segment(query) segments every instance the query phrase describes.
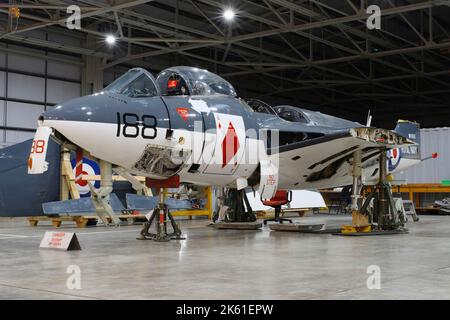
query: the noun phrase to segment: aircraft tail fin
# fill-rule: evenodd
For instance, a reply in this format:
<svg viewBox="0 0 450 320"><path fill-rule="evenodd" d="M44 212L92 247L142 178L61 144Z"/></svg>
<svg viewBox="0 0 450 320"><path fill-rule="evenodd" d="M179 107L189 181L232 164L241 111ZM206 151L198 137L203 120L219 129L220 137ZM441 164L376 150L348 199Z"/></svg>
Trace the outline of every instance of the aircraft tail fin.
<svg viewBox="0 0 450 320"><path fill-rule="evenodd" d="M403 148L402 153L405 158L417 159L421 159L420 136L420 124L411 121L399 120L395 129L393 130L397 133L403 136L416 143L417 144L406 148Z"/></svg>

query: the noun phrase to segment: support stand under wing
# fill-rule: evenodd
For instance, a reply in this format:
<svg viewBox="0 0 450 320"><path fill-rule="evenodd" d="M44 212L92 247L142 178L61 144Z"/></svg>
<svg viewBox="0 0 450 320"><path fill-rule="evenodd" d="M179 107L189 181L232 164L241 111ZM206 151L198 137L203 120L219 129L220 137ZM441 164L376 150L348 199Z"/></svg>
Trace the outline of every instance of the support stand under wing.
<svg viewBox="0 0 450 320"><path fill-rule="evenodd" d="M257 220L246 195L245 189L240 190L234 189L230 189L226 192L225 199L225 205L229 207L228 216L227 222L253 222Z"/></svg>
<svg viewBox="0 0 450 320"><path fill-rule="evenodd" d="M405 233L408 231L404 227L405 222L404 215L396 209L395 202L392 193L391 187L387 180L387 149L381 146L379 161L379 181L364 201L360 209L358 211L359 205L361 170L361 152L354 152L353 167L353 177L352 214L352 225L348 226L344 226L339 234L344 235L369 235L388 234Z"/></svg>
<svg viewBox="0 0 450 320"><path fill-rule="evenodd" d="M391 187L387 180L387 150L383 147L380 152L379 171L379 182L365 200L360 211L363 214L369 216L369 223L376 223L378 230L401 230L406 222L402 213L397 210L393 196ZM368 209L373 200L373 209L371 213Z"/></svg>
<svg viewBox="0 0 450 320"><path fill-rule="evenodd" d="M224 199L224 206L228 207L227 213L225 214L225 218L222 222L213 224L214 228L219 229L227 229L250 230L256 230L262 227L262 223L257 221L256 215L253 211L246 195L245 189L240 190L234 189L228 189L225 194Z"/></svg>
<svg viewBox="0 0 450 320"><path fill-rule="evenodd" d="M112 173L112 164L105 161L100 160L101 186L98 190L94 188L90 182L89 185L91 192L91 199L95 209L96 213L106 226L109 226L110 223L108 217L111 219L112 224L116 225L116 226L120 225L120 219L117 217L109 203L110 195L113 190Z"/></svg>

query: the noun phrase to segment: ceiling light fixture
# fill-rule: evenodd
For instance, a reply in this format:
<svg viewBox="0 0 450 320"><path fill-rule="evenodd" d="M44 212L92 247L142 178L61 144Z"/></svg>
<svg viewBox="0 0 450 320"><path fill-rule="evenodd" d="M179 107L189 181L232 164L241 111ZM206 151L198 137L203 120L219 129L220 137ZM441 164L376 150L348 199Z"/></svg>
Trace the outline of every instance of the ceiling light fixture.
<svg viewBox="0 0 450 320"><path fill-rule="evenodd" d="M230 21L234 20L235 16L235 14L234 10L233 10L229 8L230 9L226 9L223 13L223 16L225 20Z"/></svg>
<svg viewBox="0 0 450 320"><path fill-rule="evenodd" d="M106 41L109 45L113 45L115 44L117 39L116 38L114 35L109 35L106 37Z"/></svg>

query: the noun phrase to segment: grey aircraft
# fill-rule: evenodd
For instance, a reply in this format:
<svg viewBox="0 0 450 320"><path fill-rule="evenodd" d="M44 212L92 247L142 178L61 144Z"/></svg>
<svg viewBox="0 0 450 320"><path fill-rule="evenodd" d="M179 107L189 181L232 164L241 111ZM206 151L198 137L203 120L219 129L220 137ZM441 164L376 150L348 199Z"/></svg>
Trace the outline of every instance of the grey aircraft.
<svg viewBox="0 0 450 320"><path fill-rule="evenodd" d="M236 188L258 187L261 198L270 199L278 189L312 189L338 187L352 184L352 158L356 151L362 151L362 180L373 179L380 147L398 151L395 166L391 171L400 170L420 162L418 139L418 125L410 122L400 122L394 131L366 126L322 113L289 106L271 106L259 100L244 100L238 97L232 85L221 77L205 70L192 67L172 67L161 72L155 79L152 74L141 68L132 69L100 92L61 104L41 115L28 163L29 174L43 174L47 169L46 155L50 136L62 143L68 142L84 150L93 157L103 160L131 174L162 180L178 176L181 182ZM405 158L404 164L399 166L400 154Z"/></svg>

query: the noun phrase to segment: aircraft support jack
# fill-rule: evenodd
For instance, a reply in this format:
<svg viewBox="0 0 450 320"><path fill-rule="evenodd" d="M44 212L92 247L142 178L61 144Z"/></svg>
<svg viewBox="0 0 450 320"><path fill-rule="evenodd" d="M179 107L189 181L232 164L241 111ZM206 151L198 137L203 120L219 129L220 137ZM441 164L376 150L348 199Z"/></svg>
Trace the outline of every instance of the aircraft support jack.
<svg viewBox="0 0 450 320"><path fill-rule="evenodd" d="M181 230L178 226L166 204L164 202L164 190L162 187L160 190L160 200L158 206L154 210L151 215L148 221L145 223L143 228L140 233L141 236L136 239L141 240L152 240L158 242L167 242L171 240L185 240L186 238L182 236ZM167 223L169 218L173 231L172 233L168 233ZM155 222L156 229L156 233L151 233L150 229Z"/></svg>
<svg viewBox="0 0 450 320"><path fill-rule="evenodd" d="M368 196L365 201L361 209L361 213L369 215L369 221L377 223L377 229L385 231L404 230L403 227L406 222L403 215L396 210L391 188L391 187L387 180L387 150L383 148L380 154L380 163L379 173L380 177L379 182ZM372 214L367 210L373 198L374 208Z"/></svg>
<svg viewBox="0 0 450 320"><path fill-rule="evenodd" d="M228 221L225 222L254 222L257 220L246 195L245 189L240 190L234 189L230 189L226 192L225 199L225 205L229 206Z"/></svg>
<svg viewBox="0 0 450 320"><path fill-rule="evenodd" d="M245 189L240 190L234 189L228 189L225 194L224 199L224 206L229 207L228 212L224 220L218 223L213 224L213 227L217 229L224 229L247 230L256 230L262 228L262 223L257 221L256 216L253 211L246 195Z"/></svg>
<svg viewBox="0 0 450 320"><path fill-rule="evenodd" d="M361 165L357 153L354 157L354 178L352 202L352 225L343 227L340 234L347 235L371 235L392 234L407 233L407 229L404 228L405 220L401 212L396 210L391 188L387 180L387 148L380 148L379 167L379 182L373 189L363 203L360 210L357 210L358 206L358 199L355 195L360 189L357 182L360 178L360 170L357 168ZM373 209L369 210L371 203L373 203Z"/></svg>

